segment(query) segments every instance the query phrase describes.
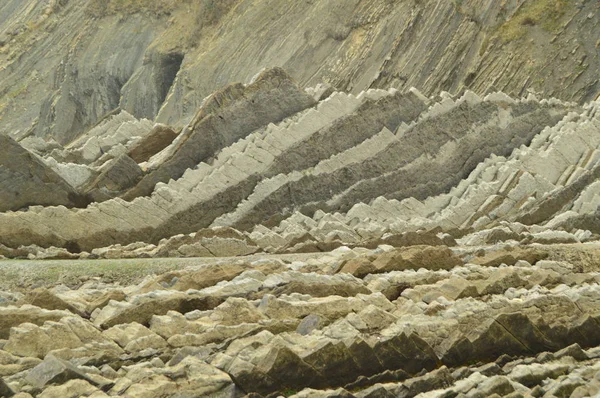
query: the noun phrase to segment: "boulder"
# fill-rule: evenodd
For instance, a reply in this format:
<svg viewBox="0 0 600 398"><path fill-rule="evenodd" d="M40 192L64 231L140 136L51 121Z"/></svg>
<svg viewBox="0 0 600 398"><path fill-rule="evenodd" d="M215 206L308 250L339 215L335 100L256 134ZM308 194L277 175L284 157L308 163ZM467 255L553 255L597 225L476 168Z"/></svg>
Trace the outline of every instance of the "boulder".
<svg viewBox="0 0 600 398"><path fill-rule="evenodd" d="M29 323L25 323L11 329L9 338L4 350L19 356L44 358L49 353L56 350L82 349L89 344L100 344L109 343L102 335L98 329L93 326L90 322L74 316L62 318L59 322L46 322L43 326L39 326ZM114 347L103 347L108 350Z"/></svg>
<svg viewBox="0 0 600 398"><path fill-rule="evenodd" d="M87 311L90 315L92 313L97 309L101 309L108 304L111 300L118 301L123 301L126 299L126 295L120 290L112 290L112 291L105 293L101 296L89 303L87 307Z"/></svg>
<svg viewBox="0 0 600 398"><path fill-rule="evenodd" d="M64 317L73 315L72 313L62 310L52 310L52 311L29 305L24 305L18 308L14 307L8 307L0 308L0 339L5 339L9 337L10 328L26 323L32 323L36 325L41 325L47 321L58 321Z"/></svg>
<svg viewBox="0 0 600 398"><path fill-rule="evenodd" d="M508 375L509 378L530 388L540 384L543 380L550 379L555 379L564 374L569 372L569 364L535 364L523 364L515 366Z"/></svg>
<svg viewBox="0 0 600 398"><path fill-rule="evenodd" d="M374 264L367 258L363 257L359 257L348 260L342 267L339 272L342 273L348 273L353 275L359 278L363 278L367 275L378 271Z"/></svg>
<svg viewBox="0 0 600 398"><path fill-rule="evenodd" d="M107 397L107 395L103 393L97 388L85 380L76 379L74 380L70 380L64 384L59 386L52 386L47 388L36 397L40 398L68 398L91 397Z"/></svg>
<svg viewBox="0 0 600 398"><path fill-rule="evenodd" d="M69 362L58 358L49 354L44 361L27 373L24 380L29 384L36 388L42 389L48 385L55 384L64 384L71 380L77 379L81 379L91 383L93 382L85 373Z"/></svg>
<svg viewBox="0 0 600 398"><path fill-rule="evenodd" d="M175 290L185 291L189 289L194 289L199 290L208 287L216 285L218 282L230 280L241 274L245 268L237 264L225 263L226 264L210 265L206 266L197 271L187 272L179 276L173 287Z"/></svg>
<svg viewBox="0 0 600 398"><path fill-rule="evenodd" d="M66 310L80 316L85 317L86 315L71 304L68 303L48 290L43 288L35 289L27 294L24 300L27 304L50 310Z"/></svg>
<svg viewBox="0 0 600 398"><path fill-rule="evenodd" d="M133 322L132 323L116 325L102 332L105 337L114 341L122 347L125 348L131 343L141 338L151 336L159 336L152 331L139 323Z"/></svg>
<svg viewBox="0 0 600 398"><path fill-rule="evenodd" d="M148 325L154 315L163 315L170 311L176 311L182 313L186 313L195 310L205 310L212 309L224 301L223 298L199 295L195 296L177 292L177 294L171 294L153 299L137 304L126 303L122 305L113 301L103 309L94 320L94 323L101 328L106 329L117 325L135 322L144 325Z"/></svg>
<svg viewBox="0 0 600 398"><path fill-rule="evenodd" d="M161 151L173 142L173 140L177 137L178 133L166 125L161 124L157 124L150 132L133 146L128 153L128 156L138 163L146 162L148 160L154 155Z"/></svg>
<svg viewBox="0 0 600 398"><path fill-rule="evenodd" d="M315 330L320 329L323 325L324 321L322 317L316 314L309 314L301 321L296 329L296 332L302 335L307 335L311 333Z"/></svg>

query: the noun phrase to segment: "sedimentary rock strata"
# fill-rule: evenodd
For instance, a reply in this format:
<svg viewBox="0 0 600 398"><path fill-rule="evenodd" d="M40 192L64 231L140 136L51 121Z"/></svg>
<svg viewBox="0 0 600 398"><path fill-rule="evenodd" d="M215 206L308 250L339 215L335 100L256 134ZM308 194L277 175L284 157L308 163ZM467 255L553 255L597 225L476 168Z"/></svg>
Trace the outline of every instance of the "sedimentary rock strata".
<svg viewBox="0 0 600 398"><path fill-rule="evenodd" d="M479 247L414 246L401 249L386 245L373 249L341 247L329 253L295 260L267 256L260 260L223 260L162 275L149 276L138 284L125 286L96 279L74 286L48 286L27 297L16 294L2 302L0 310L3 327L0 343L0 370L3 394L54 396L67 393L88 396L161 396L169 394L204 396L275 396L319 397L442 396L452 395L483 396L518 394L525 396L588 396L598 392L597 365L600 325L598 318L597 244L540 245L511 250L505 245ZM513 255L517 262L494 264L481 258ZM356 271L368 265L373 269L368 273ZM45 299L34 302L36 294ZM528 251L537 253L537 261Z"/></svg>
<svg viewBox="0 0 600 398"><path fill-rule="evenodd" d="M85 198L74 189L57 173L39 159L8 136L0 136L0 211L20 210L31 205L43 205L47 206L60 205L71 207L77 204L81 206L86 204Z"/></svg>
<svg viewBox="0 0 600 398"><path fill-rule="evenodd" d="M583 105L556 99L514 98L499 91L480 96L471 91L428 97L416 89L371 89L354 94L323 85L304 89L281 68L272 68L245 83L233 83L205 98L189 123L179 129L115 110L78 138L68 143L31 136L17 142L5 136L0 152L0 184L7 187L0 220L0 257L30 261L0 263L0 396L114 396L307 397L586 396L599 393L600 297L598 226L600 125L597 100ZM93 264L93 276L70 278L64 264ZM163 258L175 264L185 258L188 265L150 273L150 262ZM48 278L31 282L26 273L44 270ZM33 200L13 193L32 193Z"/></svg>
<svg viewBox="0 0 600 398"><path fill-rule="evenodd" d="M595 162L598 143L594 134L596 102L582 107L556 100L512 99L498 92L481 98L469 91L459 98L428 99L417 91L369 90L357 96L335 92L316 103L307 93L299 89L281 69L265 72L249 85L234 85L208 98L194 120L171 143L139 165L126 152L153 130L125 115L113 117L101 127L117 131L107 137L124 142L103 155L91 146L97 136L106 137L96 130L61 152L65 162L72 153L89 160L82 166L94 171L79 192L95 202L83 209L33 207L26 212L0 214L2 244L13 249L33 244L43 247L73 247L86 252L113 245L134 245L133 250L143 249L136 241L158 248L177 234L194 234L205 227L233 227L244 232L226 242L247 247L231 254L250 253L256 248L268 251L325 251L343 244L368 244L410 231L424 230L463 235L471 231L497 227L499 222L518 223L519 233L537 234L571 225L570 231L588 240L584 219L593 215ZM193 242L197 248L184 248L191 255L211 255L212 250L193 236L180 242L187 245ZM148 256L163 255L169 251L147 247ZM67 166L54 160L56 170ZM250 124L248 114L256 116Z"/></svg>

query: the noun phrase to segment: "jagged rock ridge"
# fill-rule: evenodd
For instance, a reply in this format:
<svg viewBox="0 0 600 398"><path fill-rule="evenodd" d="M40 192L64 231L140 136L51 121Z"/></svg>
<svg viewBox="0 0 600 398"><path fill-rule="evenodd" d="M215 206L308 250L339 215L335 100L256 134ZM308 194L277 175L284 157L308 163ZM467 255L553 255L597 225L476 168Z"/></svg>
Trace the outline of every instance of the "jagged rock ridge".
<svg viewBox="0 0 600 398"><path fill-rule="evenodd" d="M416 90L369 90L358 95L320 90L301 90L280 68L264 72L248 85L232 85L208 97L195 118L172 142L138 165L129 155L136 143L163 127L140 121L125 113L114 116L68 146L44 156L45 161L67 177L67 170L88 170L88 179L79 185L79 193L99 202L82 209L32 207L29 211L0 214L0 231L3 246L74 247L86 252L115 244L126 245L141 241L156 246L160 240L180 234L190 234L209 227L233 227L247 232L230 237L250 246L240 252L288 250L303 243L322 244L319 250L346 244L375 241L386 234L438 229L445 232L478 230L497 226L499 221L522 222L548 208L548 202L557 195L564 199L561 207L548 212L534 224L549 222L549 230L576 221L579 214L594 213L594 206L581 202L593 197L598 142L592 133L596 119L595 102L583 107L557 100L513 99L499 92L482 98L469 91L456 100L447 94L430 100ZM164 243L170 250L150 249L151 255L172 251L172 243ZM211 253L200 248L192 253Z"/></svg>

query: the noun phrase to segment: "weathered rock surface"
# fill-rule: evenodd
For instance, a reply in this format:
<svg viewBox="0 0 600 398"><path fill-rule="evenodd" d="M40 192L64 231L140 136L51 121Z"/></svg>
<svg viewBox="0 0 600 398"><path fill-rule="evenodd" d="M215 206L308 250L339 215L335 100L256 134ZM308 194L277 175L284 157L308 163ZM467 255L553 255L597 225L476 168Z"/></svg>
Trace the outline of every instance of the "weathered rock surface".
<svg viewBox="0 0 600 398"><path fill-rule="evenodd" d="M137 164L145 162L171 144L178 134L167 126L163 125L156 125L148 134L148 135L134 145L130 150L128 154Z"/></svg>
<svg viewBox="0 0 600 398"><path fill-rule="evenodd" d="M22 147L8 136L0 136L0 211L18 210L31 205L61 205L71 207L75 205L83 206L87 200L78 194L66 181L34 155Z"/></svg>
<svg viewBox="0 0 600 398"><path fill-rule="evenodd" d="M79 0L39 2L7 0L0 9L0 168L0 315L0 395L26 397L242 397L401 397L592 396L600 394L600 258L598 208L600 201L600 103L598 99L597 5L584 1L330 1L286 2L267 0L160 2ZM540 100L535 91L559 97Z"/></svg>
<svg viewBox="0 0 600 398"><path fill-rule="evenodd" d="M32 132L39 137L52 137L61 144L67 143L101 120L106 114L119 108L136 116L182 127L192 118L206 96L230 82L246 81L266 67L283 66L303 85L312 86L322 83L356 94L365 89L394 87L401 90L415 86L428 95L436 95L443 90L456 94L467 87L482 95L500 89L513 96L526 95L529 90L568 100L591 101L597 94L598 55L595 47L600 25L594 2L533 0L525 2L501 2L490 0L401 2L354 0L350 3L324 0L291 3L268 0L233 0L187 4L176 2L131 2L87 0L38 2L31 0L8 0L0 10L0 27L3 56L1 63L0 84L6 95L0 110L2 131L22 137ZM245 39L259 31L276 33L256 35L251 42Z"/></svg>
<svg viewBox="0 0 600 398"><path fill-rule="evenodd" d="M112 300L92 312L90 321L69 311L48 311L27 305L2 307L2 321L14 320L0 347L0 373L6 393L32 393L41 396L119 396L162 396L176 392L182 396L291 395L295 396L400 397L451 395L484 396L519 394L525 396L592 395L600 391L597 383L600 327L598 321L600 280L593 264L593 245L535 245L530 248L545 255L543 260L517 254L511 247L427 246L392 247L383 245L373 249L341 247L329 253L231 263L216 259L210 264L149 277L136 286L94 281L70 289L63 285L46 291L62 300L48 299L48 306L87 308L104 299L101 293L114 291ZM509 265L490 260L477 264L471 261L487 257L472 254L481 251L512 254L520 259ZM352 264L371 264L372 272L355 273ZM18 310L30 318L9 318Z"/></svg>
<svg viewBox="0 0 600 398"><path fill-rule="evenodd" d="M126 195L129 199L152 192L150 197L138 197L127 203L118 198L72 211L54 207L12 214L0 214L0 229L5 245L14 248L31 245L65 247L88 252L104 246L119 245L100 252L114 257L163 256L229 256L250 254L258 250L288 252L329 251L342 245L417 244L420 236L407 235L419 231L430 239L422 243L453 244L452 232L496 227L500 219L511 223L563 185L569 183L593 168L597 143L589 129L596 121L595 102L583 108L556 100L540 101L534 98L514 100L499 93L482 98L468 91L456 101L448 96L433 105L417 91L372 90L354 96L336 92L309 109L314 100L298 88L281 69L274 69L263 73L251 85L233 85L207 99L195 118L171 144L143 164L145 173L125 152L108 159L99 158L98 175L85 189L99 201L106 200L137 184ZM484 243L515 239L529 243L573 243L592 236L579 229L570 234L553 231L571 218L550 219L547 228L522 226L517 232L485 238ZM190 237L161 242L163 238L192 233L209 226L235 226L252 232L231 237ZM578 183L581 194L572 200L570 214L590 212L593 207L581 205L592 187ZM540 156L564 168L563 175L551 174L535 159ZM278 124L265 124L295 114ZM565 163L565 152L574 164ZM147 242L146 248L134 242Z"/></svg>

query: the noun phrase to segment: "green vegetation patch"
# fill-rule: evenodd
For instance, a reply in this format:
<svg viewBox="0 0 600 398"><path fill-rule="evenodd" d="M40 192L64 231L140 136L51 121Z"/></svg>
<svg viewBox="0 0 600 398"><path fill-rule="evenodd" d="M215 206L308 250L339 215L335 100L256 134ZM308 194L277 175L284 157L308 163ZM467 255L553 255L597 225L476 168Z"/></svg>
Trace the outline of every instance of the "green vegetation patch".
<svg viewBox="0 0 600 398"><path fill-rule="evenodd" d="M97 17L101 17L118 14L126 15L138 13L148 13L157 15L166 14L171 12L180 5L187 2L187 0L91 0L87 7L87 12L91 15Z"/></svg>
<svg viewBox="0 0 600 398"><path fill-rule="evenodd" d="M533 26L538 26L550 33L557 33L561 28L564 18L574 7L573 0L527 0L513 16L505 23L500 26L497 33L503 42L515 41L523 38L526 34L529 28Z"/></svg>
<svg viewBox="0 0 600 398"><path fill-rule="evenodd" d="M106 283L120 282L124 285L137 283L149 275L157 275L189 266L200 265L205 262L195 259L125 259L121 260L59 260L37 261L0 261L0 290L26 290L37 287L50 287L61 284L74 288L90 278L99 278Z"/></svg>

